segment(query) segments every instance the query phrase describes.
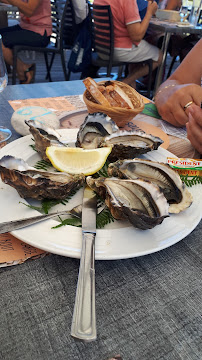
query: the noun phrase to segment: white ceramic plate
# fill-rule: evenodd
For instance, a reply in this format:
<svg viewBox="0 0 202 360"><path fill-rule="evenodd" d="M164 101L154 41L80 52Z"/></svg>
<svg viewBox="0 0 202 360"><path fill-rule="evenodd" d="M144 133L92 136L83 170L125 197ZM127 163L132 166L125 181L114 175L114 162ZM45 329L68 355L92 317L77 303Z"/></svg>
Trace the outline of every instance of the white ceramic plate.
<svg viewBox="0 0 202 360"><path fill-rule="evenodd" d="M200 220L202 215L200 212L202 208L202 185L198 185L190 188L194 201L188 210L176 215L172 215L164 220L163 223L150 230L142 231L130 226L128 222L116 222L106 226L106 228L97 230L95 253L96 259L105 260L131 258L149 254L166 248L174 244L182 239L186 236L196 227ZM12 234L24 242L49 252L65 256L76 258L80 258L82 235L81 228L67 226L55 229L50 228L58 224L57 220L48 220L41 223L19 230L13 232ZM26 202L24 199L20 198L16 190L0 181L0 222L31 216L38 215L37 211L30 209L19 202ZM37 154L29 145L33 143L31 139L31 134L12 142L0 150L0 158L5 155L11 155L22 158L33 166L39 158ZM166 150L159 148L159 150L148 153L146 157L151 160L166 161L167 156L175 157ZM74 141L78 130L76 129L60 130L61 136L69 141ZM82 202L82 191L79 191L71 200L67 206L68 210Z"/></svg>

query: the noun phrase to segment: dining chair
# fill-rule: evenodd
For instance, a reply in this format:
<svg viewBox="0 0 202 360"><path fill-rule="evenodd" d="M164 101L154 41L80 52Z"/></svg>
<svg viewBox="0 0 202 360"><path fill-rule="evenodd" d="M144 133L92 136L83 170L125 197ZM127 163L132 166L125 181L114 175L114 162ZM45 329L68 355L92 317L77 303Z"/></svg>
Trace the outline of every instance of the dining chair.
<svg viewBox="0 0 202 360"><path fill-rule="evenodd" d="M71 49L73 46L74 40L77 34L77 26L75 20L74 7L73 9L72 0L51 0L52 33L50 39L50 44L46 47L37 47L20 45L14 46L13 51L13 65L12 84L16 84L17 60L18 53L25 50L38 52L39 53L43 53L45 61L47 72L46 78L52 81L50 72L53 64L54 59L56 54L60 54L62 66L64 72L65 80L68 80L68 77L66 69L65 56L65 50ZM50 60L49 55L51 55Z"/></svg>
<svg viewBox="0 0 202 360"><path fill-rule="evenodd" d="M92 52L91 61L94 66L101 67L106 67L107 72L106 73L106 77L112 77L112 67L119 67L117 78L119 78L122 73L123 67L129 64L129 62L122 62L114 61L113 57L114 55L114 39L113 16L111 10L110 5L100 5L88 4L89 8L89 12L91 28L92 38ZM147 90L147 96L150 97L151 96L152 74L152 59L149 59L142 62L149 66L149 76Z"/></svg>

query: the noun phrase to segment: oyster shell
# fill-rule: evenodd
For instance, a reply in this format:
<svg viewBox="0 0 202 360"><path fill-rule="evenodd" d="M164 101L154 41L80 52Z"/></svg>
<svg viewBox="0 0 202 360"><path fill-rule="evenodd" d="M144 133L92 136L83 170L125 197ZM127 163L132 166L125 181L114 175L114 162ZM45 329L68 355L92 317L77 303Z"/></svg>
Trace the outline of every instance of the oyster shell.
<svg viewBox="0 0 202 360"><path fill-rule="evenodd" d="M71 191L76 189L83 185L85 178L83 175L71 175L66 173L58 172L51 172L41 171L29 166L24 160L13 157L8 155L3 157L0 161L0 171L1 177L3 182L15 188L19 194L23 198L32 198L40 200L44 198L51 199L65 199Z"/></svg>
<svg viewBox="0 0 202 360"><path fill-rule="evenodd" d="M137 159L119 161L110 164L108 168L108 172L109 176L118 176L119 178L132 179L143 178L144 180L148 180L158 185L163 192L168 202L171 204L169 208L169 213L177 213L185 209L191 205L192 201L192 196L186 187L182 182L180 177L169 165L148 160L144 159L146 160L135 158Z"/></svg>
<svg viewBox="0 0 202 360"><path fill-rule="evenodd" d="M136 227L143 230L150 229L159 224L168 216L168 204L166 199L158 186L148 181L142 179L130 180L124 180L116 178L101 178L95 179L91 177L87 177L86 181L89 186L105 200L105 202L115 219L127 219Z"/></svg>
<svg viewBox="0 0 202 360"><path fill-rule="evenodd" d="M118 159L129 159L133 158L139 154L145 153L151 150L156 150L163 142L160 138L147 134L143 131L140 130L136 131L124 131L120 130L116 125L107 115L100 113L94 113L87 116L84 122L79 129L77 137L76 146L88 149L108 146L112 147L112 151L109 157L110 161L114 161Z"/></svg>
<svg viewBox="0 0 202 360"><path fill-rule="evenodd" d="M44 160L49 161L48 157L46 155L46 148L50 146L65 146L67 145L60 140L61 135L54 129L50 127L46 127L43 123L43 122L35 120L25 120L25 123L29 126L29 130L32 135L33 135L35 143L35 147Z"/></svg>
<svg viewBox="0 0 202 360"><path fill-rule="evenodd" d="M110 161L114 161L118 159L131 159L140 154L146 153L152 150L157 150L158 148L163 142L160 138L146 133L142 131L123 131L119 130L117 132L105 137L102 142L102 146L112 146L112 151L110 155Z"/></svg>
<svg viewBox="0 0 202 360"><path fill-rule="evenodd" d="M103 137L111 134L119 130L118 126L115 123L111 118L103 113L94 113L92 114L88 114L88 115L85 119L78 132L77 137L76 146L78 147L82 147L88 149L93 149L99 147L101 141L102 141Z"/></svg>

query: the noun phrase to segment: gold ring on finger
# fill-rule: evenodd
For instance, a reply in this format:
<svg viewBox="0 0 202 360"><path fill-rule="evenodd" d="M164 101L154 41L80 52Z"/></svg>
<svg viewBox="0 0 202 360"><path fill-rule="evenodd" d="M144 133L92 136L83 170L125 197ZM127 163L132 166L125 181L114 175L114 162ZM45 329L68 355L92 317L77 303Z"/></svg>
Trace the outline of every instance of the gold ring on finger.
<svg viewBox="0 0 202 360"><path fill-rule="evenodd" d="M193 101L188 102L186 105L184 105L183 109L186 110L192 103L193 105Z"/></svg>

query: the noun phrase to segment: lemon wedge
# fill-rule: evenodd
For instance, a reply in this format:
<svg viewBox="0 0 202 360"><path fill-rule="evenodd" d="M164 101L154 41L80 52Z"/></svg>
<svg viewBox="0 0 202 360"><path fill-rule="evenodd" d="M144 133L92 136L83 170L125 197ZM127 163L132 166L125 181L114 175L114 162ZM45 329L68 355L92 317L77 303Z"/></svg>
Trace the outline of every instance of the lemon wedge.
<svg viewBox="0 0 202 360"><path fill-rule="evenodd" d="M60 147L55 146L51 146L46 148L46 154L52 164L56 169L60 171L65 172L72 174L78 174L91 175L95 173L102 168L107 158L111 151L112 147L106 147L94 149L90 149L86 150L82 148Z"/></svg>

